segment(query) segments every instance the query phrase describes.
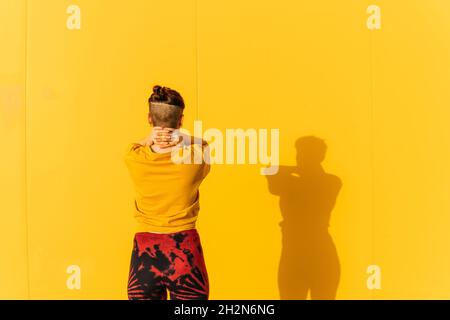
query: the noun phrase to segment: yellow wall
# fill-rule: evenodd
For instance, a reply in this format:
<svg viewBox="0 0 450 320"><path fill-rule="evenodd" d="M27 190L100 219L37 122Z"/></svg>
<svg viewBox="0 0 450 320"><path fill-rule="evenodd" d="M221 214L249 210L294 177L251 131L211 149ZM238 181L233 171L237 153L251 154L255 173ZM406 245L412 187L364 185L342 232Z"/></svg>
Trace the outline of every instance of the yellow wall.
<svg viewBox="0 0 450 320"><path fill-rule="evenodd" d="M1 40L9 44L0 56L0 128L3 151L0 250L0 298L65 299L126 299L126 287L133 235L133 188L121 158L128 143L147 134L146 101L154 83L178 89L187 103L185 125L191 131L195 119L203 121L203 128L280 129L280 164L296 166L296 139L311 135L323 139L328 147L323 166L325 171L338 177L343 184L331 213L330 232L337 249L341 271L336 299L357 299L450 298L450 253L447 249L450 201L446 193L450 186L450 134L446 127L449 114L450 40L449 4L440 0L368 1L195 1L22 0L1 0ZM270 192L267 177L259 174L260 165L215 165L201 189L201 212L198 222L210 279L211 299L280 299L277 280L281 252L280 209L277 196ZM366 24L369 4L381 7L381 29L369 30ZM381 289L368 290L368 265L381 267ZM67 288L68 266L81 267L81 289ZM81 29L68 29L69 5L77 5L81 10ZM323 205L321 195L299 191L299 197L317 197L316 205ZM287 203L288 210L301 213L302 209L294 199ZM296 190L289 180L282 180L281 192ZM298 234L290 239L291 247L303 241L300 225ZM288 254L293 264L298 256L293 250Z"/></svg>
<svg viewBox="0 0 450 320"><path fill-rule="evenodd" d="M0 227L0 299L16 299L28 297L28 284L27 269L28 265L27 254L26 185L26 162L25 117L26 47L26 2L21 0L0 1L0 39L2 46L0 64L0 139L2 151L0 170L0 186L2 195L0 203L1 220Z"/></svg>

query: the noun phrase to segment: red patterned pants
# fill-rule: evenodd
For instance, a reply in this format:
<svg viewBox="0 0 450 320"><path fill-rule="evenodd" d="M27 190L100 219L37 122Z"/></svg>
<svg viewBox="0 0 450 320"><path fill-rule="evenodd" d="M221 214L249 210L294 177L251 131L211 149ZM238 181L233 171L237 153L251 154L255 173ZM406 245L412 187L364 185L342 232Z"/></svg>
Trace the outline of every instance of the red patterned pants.
<svg viewBox="0 0 450 320"><path fill-rule="evenodd" d="M169 291L171 300L207 300L209 295L209 281L199 235L196 229L163 234L144 232L139 232L135 234L128 281L128 300L149 300L154 299L167 300L167 290Z"/></svg>

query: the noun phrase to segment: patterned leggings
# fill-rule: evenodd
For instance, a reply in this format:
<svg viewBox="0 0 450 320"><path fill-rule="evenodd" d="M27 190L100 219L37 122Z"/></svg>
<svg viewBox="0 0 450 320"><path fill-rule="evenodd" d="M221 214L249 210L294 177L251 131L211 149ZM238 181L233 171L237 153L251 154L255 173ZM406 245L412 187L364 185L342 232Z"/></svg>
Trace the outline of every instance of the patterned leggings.
<svg viewBox="0 0 450 320"><path fill-rule="evenodd" d="M163 234L144 232L139 232L135 234L128 281L128 300L167 300L167 290L169 290L171 300L207 300L209 295L209 281L199 235L196 229Z"/></svg>

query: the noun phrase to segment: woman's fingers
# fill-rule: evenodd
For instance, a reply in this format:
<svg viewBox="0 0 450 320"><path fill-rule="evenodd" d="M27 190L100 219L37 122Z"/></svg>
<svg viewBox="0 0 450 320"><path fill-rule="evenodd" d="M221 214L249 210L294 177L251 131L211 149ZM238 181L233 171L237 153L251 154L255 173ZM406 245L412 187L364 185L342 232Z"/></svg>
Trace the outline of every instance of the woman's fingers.
<svg viewBox="0 0 450 320"><path fill-rule="evenodd" d="M170 147L175 145L179 142L179 138L174 138L173 133L176 129L172 128L168 128L154 127L152 133L152 138L154 142L154 143L163 148Z"/></svg>
<svg viewBox="0 0 450 320"><path fill-rule="evenodd" d="M178 136L178 135L172 139L169 143L168 146L171 147L169 146L174 146L178 144L180 141L181 143L182 137L183 136Z"/></svg>
<svg viewBox="0 0 450 320"><path fill-rule="evenodd" d="M153 127L152 133L153 135L158 136L170 135L174 130L175 129L169 128L165 128L155 127L154 129Z"/></svg>
<svg viewBox="0 0 450 320"><path fill-rule="evenodd" d="M154 140L159 142L170 141L172 140L172 138L170 134L158 134L154 136Z"/></svg>

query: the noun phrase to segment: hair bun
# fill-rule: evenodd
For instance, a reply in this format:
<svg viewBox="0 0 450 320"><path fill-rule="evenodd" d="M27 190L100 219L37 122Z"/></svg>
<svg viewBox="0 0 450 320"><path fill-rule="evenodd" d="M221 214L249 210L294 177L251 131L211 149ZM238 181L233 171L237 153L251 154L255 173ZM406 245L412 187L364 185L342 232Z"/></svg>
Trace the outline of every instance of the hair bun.
<svg viewBox="0 0 450 320"><path fill-rule="evenodd" d="M159 85L155 85L153 88L153 93L159 95L160 95L162 87Z"/></svg>
<svg viewBox="0 0 450 320"><path fill-rule="evenodd" d="M163 99L162 100L166 99L167 93L167 87L162 86L158 85L155 85L153 88L153 93L159 97L159 99Z"/></svg>
<svg viewBox="0 0 450 320"><path fill-rule="evenodd" d="M152 91L153 91L149 98L148 99L148 103L151 104L151 102L162 102L180 107L183 109L185 105L182 97L177 91L170 88L170 87L158 85L153 85Z"/></svg>

